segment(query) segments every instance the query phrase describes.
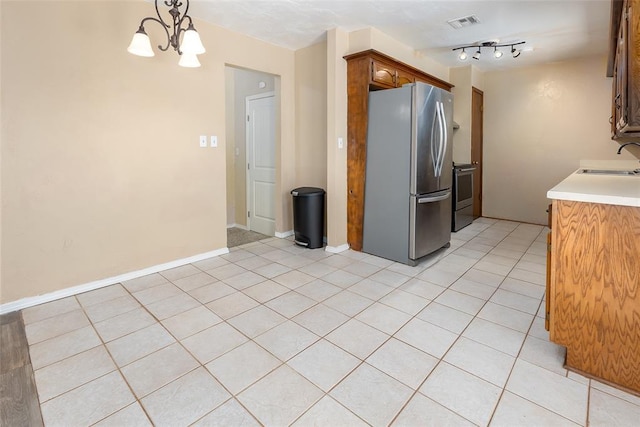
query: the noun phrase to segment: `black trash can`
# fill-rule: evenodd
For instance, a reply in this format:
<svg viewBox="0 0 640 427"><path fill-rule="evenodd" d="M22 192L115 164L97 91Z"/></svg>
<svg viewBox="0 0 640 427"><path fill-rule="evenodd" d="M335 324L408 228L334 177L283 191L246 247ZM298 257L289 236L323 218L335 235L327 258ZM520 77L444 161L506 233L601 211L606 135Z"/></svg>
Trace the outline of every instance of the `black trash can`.
<svg viewBox="0 0 640 427"><path fill-rule="evenodd" d="M325 190L314 187L300 187L291 191L293 198L293 210L294 228L295 244L312 249L323 247L324 207Z"/></svg>

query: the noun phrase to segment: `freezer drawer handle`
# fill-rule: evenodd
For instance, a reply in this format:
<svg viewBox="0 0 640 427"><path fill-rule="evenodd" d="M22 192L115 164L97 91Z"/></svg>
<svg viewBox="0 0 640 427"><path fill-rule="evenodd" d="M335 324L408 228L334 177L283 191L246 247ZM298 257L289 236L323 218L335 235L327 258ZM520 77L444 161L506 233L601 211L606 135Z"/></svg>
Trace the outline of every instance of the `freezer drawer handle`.
<svg viewBox="0 0 640 427"><path fill-rule="evenodd" d="M431 197L426 197L418 199L419 204L436 202L440 201L445 200L450 197L451 193L452 192L448 192L439 196Z"/></svg>

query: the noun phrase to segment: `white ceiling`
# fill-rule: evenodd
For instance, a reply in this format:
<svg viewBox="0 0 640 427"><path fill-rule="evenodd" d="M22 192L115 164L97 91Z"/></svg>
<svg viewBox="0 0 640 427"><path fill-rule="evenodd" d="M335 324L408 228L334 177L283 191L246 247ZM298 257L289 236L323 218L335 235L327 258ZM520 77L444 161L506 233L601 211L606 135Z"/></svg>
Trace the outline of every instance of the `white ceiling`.
<svg viewBox="0 0 640 427"><path fill-rule="evenodd" d="M492 58L487 49L479 61L471 59L466 60L484 70L489 70L554 61L596 54L607 54L611 0L473 0L469 1L403 0L191 0L189 15L193 17L293 50L308 46L324 39L327 30L336 27L349 31L370 27L374 27L401 42L447 66L453 67L463 65L451 48L497 39L502 43L526 41L525 48L531 49L515 59L506 53L499 61ZM447 24L448 20L472 14L479 18L480 24L456 30Z"/></svg>

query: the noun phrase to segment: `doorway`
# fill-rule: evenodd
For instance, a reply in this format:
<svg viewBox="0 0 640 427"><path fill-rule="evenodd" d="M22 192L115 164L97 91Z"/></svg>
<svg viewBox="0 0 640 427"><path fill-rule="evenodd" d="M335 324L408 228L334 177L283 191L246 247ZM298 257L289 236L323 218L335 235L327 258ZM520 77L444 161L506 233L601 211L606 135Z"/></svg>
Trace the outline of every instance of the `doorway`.
<svg viewBox="0 0 640 427"><path fill-rule="evenodd" d="M275 111L274 92L246 97L246 110L247 120L246 124L247 194L247 225L249 230L271 236L275 235L276 164L275 159Z"/></svg>
<svg viewBox="0 0 640 427"><path fill-rule="evenodd" d="M482 184L483 170L483 92L472 86L472 100L471 123L471 162L475 167L473 179L473 214L474 218L482 216L482 194L483 188Z"/></svg>
<svg viewBox="0 0 640 427"><path fill-rule="evenodd" d="M264 163L264 156L276 160L279 155L277 140L279 136L278 124L280 119L279 100L279 84L277 76L258 71L227 65L225 69L225 125L226 169L227 243L242 242L256 234L249 230L255 229L256 221L251 221L248 215L253 215L257 212L261 217L273 218L274 208L277 204L275 190L272 196L260 191L254 191L255 198L250 196L250 189L261 187L255 183L250 184L247 166L257 164L254 160L249 161L248 140L248 118L247 100L270 97L276 107L266 116L270 124L260 124L261 129L272 129L276 131L268 133L273 136L269 143L269 155L261 151L258 154L258 164ZM274 227L260 228L260 221L256 222L261 234L268 230L268 236L275 236L275 220L273 220ZM271 174L274 178L273 182L277 181L278 170L275 166ZM250 208L250 199L258 204ZM262 135L264 131L259 131L258 136Z"/></svg>

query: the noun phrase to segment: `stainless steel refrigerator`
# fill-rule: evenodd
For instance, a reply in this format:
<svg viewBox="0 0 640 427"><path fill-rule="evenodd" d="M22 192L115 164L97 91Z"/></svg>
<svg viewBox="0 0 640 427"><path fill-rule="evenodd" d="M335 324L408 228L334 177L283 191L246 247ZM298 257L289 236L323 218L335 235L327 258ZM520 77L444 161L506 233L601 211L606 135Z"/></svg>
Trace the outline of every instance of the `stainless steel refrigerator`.
<svg viewBox="0 0 640 427"><path fill-rule="evenodd" d="M411 265L417 264L421 258L449 244L451 232L452 204L451 194L452 184L452 135L453 95L449 92L424 83L413 83L399 88L370 92L366 158L365 202L363 229L363 252Z"/></svg>

